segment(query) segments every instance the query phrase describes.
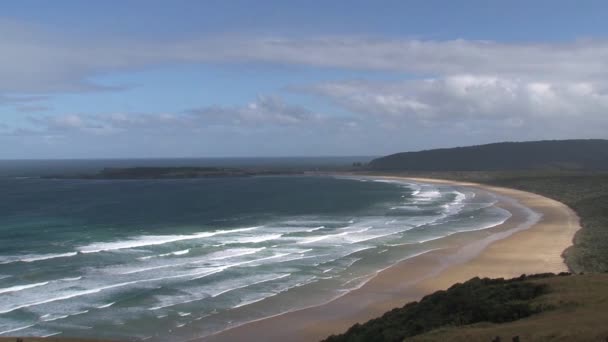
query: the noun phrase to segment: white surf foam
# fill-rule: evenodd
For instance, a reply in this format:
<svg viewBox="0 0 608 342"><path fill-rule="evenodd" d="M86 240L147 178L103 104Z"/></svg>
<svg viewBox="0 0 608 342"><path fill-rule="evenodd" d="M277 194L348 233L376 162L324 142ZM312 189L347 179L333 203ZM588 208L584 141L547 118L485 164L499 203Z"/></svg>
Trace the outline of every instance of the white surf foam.
<svg viewBox="0 0 608 342"><path fill-rule="evenodd" d="M286 274L285 274L270 278L257 281L232 288L226 289L216 293L212 294L211 297L216 297L225 293L249 287L255 285L276 280L285 278L290 276L292 274L290 273Z"/></svg>
<svg viewBox="0 0 608 342"><path fill-rule="evenodd" d="M244 261L232 264L225 266L223 266L224 269L227 268L244 265L272 259L280 258L292 254L290 253L278 253L276 254L271 256L250 260Z"/></svg>
<svg viewBox="0 0 608 342"><path fill-rule="evenodd" d="M414 205L399 205L401 206L396 206L390 207L390 210L406 210L415 211L419 211L424 210L419 207Z"/></svg>
<svg viewBox="0 0 608 342"><path fill-rule="evenodd" d="M157 306L149 308L148 310L153 311L154 311L170 307L193 302L207 298L207 296L203 296L205 297L190 299L183 301L167 303ZM156 317L161 318L167 317L166 313L165 315L160 315Z"/></svg>
<svg viewBox="0 0 608 342"><path fill-rule="evenodd" d="M254 236L237 238L225 241L224 243L227 244L238 244L257 243L274 240L281 238L282 234L268 234L266 235Z"/></svg>
<svg viewBox="0 0 608 342"><path fill-rule="evenodd" d="M5 334L14 332L26 329L34 326L36 324L32 324L30 325L24 326L3 331L0 331L0 335L4 335Z"/></svg>
<svg viewBox="0 0 608 342"><path fill-rule="evenodd" d="M445 210L446 213L450 215L454 215L460 212L464 207L464 203L463 203L466 198L466 195L462 193L457 191L455 191L451 192L455 195L454 201L453 199L452 202L442 205L442 206Z"/></svg>
<svg viewBox="0 0 608 342"><path fill-rule="evenodd" d="M77 256L77 252L69 252L67 253L52 254L32 255L14 256L6 257L4 260L0 261L0 264L5 264L17 262L24 262L28 263L33 262L58 258Z"/></svg>
<svg viewBox="0 0 608 342"><path fill-rule="evenodd" d="M134 269L131 270L118 273L117 274L123 275L127 275L139 273L153 270L157 270L167 268L171 268L185 265L190 264L193 262L190 262L186 263L170 264L147 267L140 268Z"/></svg>
<svg viewBox="0 0 608 342"><path fill-rule="evenodd" d="M44 315L46 316L42 316L41 319L44 322L49 322L58 320L67 318L71 315L58 315L60 316Z"/></svg>
<svg viewBox="0 0 608 342"><path fill-rule="evenodd" d="M419 200L426 201L431 201L436 198L441 197L441 193L437 190L435 189L431 189L433 190L422 190L414 196Z"/></svg>
<svg viewBox="0 0 608 342"><path fill-rule="evenodd" d="M401 233L408 230L407 228L406 230L394 231L387 232L378 234L370 235L355 237L349 237L348 241L352 244L353 243L358 243L367 241L380 238L397 234Z"/></svg>
<svg viewBox="0 0 608 342"><path fill-rule="evenodd" d="M280 258L284 256L290 255L290 253L279 253L274 255L266 257L255 259L237 262L232 264L225 265L217 267L211 272L202 274L202 275L191 278L191 280L195 280L206 277L213 274L224 271L225 270L234 267L255 263L272 259Z"/></svg>
<svg viewBox="0 0 608 342"><path fill-rule="evenodd" d="M440 235L417 241L419 244L440 239L458 233L476 231L489 229L503 224L513 215L509 212L506 218L493 222L482 225L477 227L460 230L448 232L446 234Z"/></svg>
<svg viewBox="0 0 608 342"><path fill-rule="evenodd" d="M253 300L241 302L241 303L233 307L232 309L235 309L252 304L259 302L267 298L274 296L276 294L272 294L272 295L265 297L257 298Z"/></svg>
<svg viewBox="0 0 608 342"><path fill-rule="evenodd" d="M82 278L82 276L77 276L79 277L65 278L59 279L58 281L68 282L81 280Z"/></svg>
<svg viewBox="0 0 608 342"><path fill-rule="evenodd" d="M206 272L204 272L191 278L190 280L196 280L207 277L214 274L221 272L228 268L232 267L232 264L231 266L227 266L219 267L214 270Z"/></svg>
<svg viewBox="0 0 608 342"><path fill-rule="evenodd" d="M88 310L83 310L85 311L81 311L65 315L53 316L48 314L41 317L41 320L45 322L49 322L64 319L73 316L75 316L87 313L90 311Z"/></svg>
<svg viewBox="0 0 608 342"><path fill-rule="evenodd" d="M4 288L0 288L0 294L4 293L15 292L24 290L41 286L47 285L49 282L40 282L42 283L38 283L23 285L15 286Z"/></svg>
<svg viewBox="0 0 608 342"><path fill-rule="evenodd" d="M188 254L190 251L190 249L185 249L187 250L182 250L173 252L156 255L141 257L137 258L140 260L147 260L158 257L176 256Z"/></svg>
<svg viewBox="0 0 608 342"><path fill-rule="evenodd" d="M187 240L190 240L206 238L218 235L228 234L253 230L259 227L250 227L248 228L244 228L229 230L219 230L211 232L203 232L186 235L146 235L124 241L95 243L85 246L78 247L78 250L83 253L95 253L105 251L110 251L157 245Z"/></svg>
<svg viewBox="0 0 608 342"><path fill-rule="evenodd" d="M235 257L253 254L266 249L266 247L261 247L259 248L240 248L230 249L215 253L211 254L209 260L214 260L214 261L227 259Z"/></svg>
<svg viewBox="0 0 608 342"><path fill-rule="evenodd" d="M343 232L341 233L324 235L305 238L304 238L297 242L299 244L307 244L314 243L328 239L346 235L350 233L348 232Z"/></svg>
<svg viewBox="0 0 608 342"><path fill-rule="evenodd" d="M371 229L372 225L361 229L355 230L351 230L339 233L308 237L300 239L296 244L309 244L318 242L330 239L331 240L339 239L343 239L346 235L357 234L365 232ZM354 227L346 227L340 229L351 229ZM348 243L348 239L344 242Z"/></svg>
<svg viewBox="0 0 608 342"><path fill-rule="evenodd" d="M113 274L127 275L155 270L170 268L175 268L181 266L205 263L212 261L220 261L226 259L253 254L265 249L267 247L261 247L259 248L255 248L229 249L224 251L216 252L199 259L185 259L188 261L177 263L172 263L136 268L129 268L125 271L121 271ZM223 267L226 265L219 265L219 267Z"/></svg>
<svg viewBox="0 0 608 342"><path fill-rule="evenodd" d="M39 336L42 338L46 338L57 335L63 333L61 332L52 332L54 333L50 333L43 335Z"/></svg>
<svg viewBox="0 0 608 342"><path fill-rule="evenodd" d="M96 307L99 309L107 308L115 304L115 302L112 302L110 303L98 306Z"/></svg>
<svg viewBox="0 0 608 342"><path fill-rule="evenodd" d="M64 300L99 293L106 290L124 287L139 283L152 282L157 282L163 280L197 276L202 274L205 276L212 273L218 272L224 270L216 268L211 269L207 268L202 271L198 270L198 271L182 274L162 277L143 279L126 282L112 284L87 290L74 291L58 296L25 303L21 303L16 305L5 307L0 307L0 314L8 313L16 310Z"/></svg>

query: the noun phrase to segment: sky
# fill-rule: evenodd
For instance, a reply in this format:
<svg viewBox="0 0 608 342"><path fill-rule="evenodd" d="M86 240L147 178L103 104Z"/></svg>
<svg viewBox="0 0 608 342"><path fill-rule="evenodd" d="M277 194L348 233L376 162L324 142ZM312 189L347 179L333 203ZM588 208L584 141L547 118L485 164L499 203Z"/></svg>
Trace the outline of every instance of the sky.
<svg viewBox="0 0 608 342"><path fill-rule="evenodd" d="M608 1L430 1L263 1L185 1L60 1L9 0L0 2L0 159L215 157L383 155L396 152L507 141L584 138L608 138Z"/></svg>

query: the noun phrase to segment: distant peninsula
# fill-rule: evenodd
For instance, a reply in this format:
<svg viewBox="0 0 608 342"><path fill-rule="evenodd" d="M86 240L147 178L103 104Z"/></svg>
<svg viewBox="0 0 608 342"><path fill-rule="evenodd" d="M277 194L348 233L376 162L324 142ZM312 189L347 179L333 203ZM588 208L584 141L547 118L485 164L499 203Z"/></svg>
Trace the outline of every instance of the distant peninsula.
<svg viewBox="0 0 608 342"><path fill-rule="evenodd" d="M46 176L43 178L64 179L108 179L120 180L137 179L185 179L200 178L223 177L242 177L272 175L287 175L300 174L303 172L290 170L243 169L237 168L209 167L191 167L185 166L183 167L142 167L120 168L106 168L97 173L92 174L62 175L56 175Z"/></svg>

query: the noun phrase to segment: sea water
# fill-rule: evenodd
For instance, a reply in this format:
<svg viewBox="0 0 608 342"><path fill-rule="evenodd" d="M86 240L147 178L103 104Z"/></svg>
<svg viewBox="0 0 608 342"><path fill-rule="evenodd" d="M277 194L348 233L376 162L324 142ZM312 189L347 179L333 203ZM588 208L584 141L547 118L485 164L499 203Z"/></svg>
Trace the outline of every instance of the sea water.
<svg viewBox="0 0 608 342"><path fill-rule="evenodd" d="M324 302L360 286L378 271L397 262L431 250L428 242L459 232L490 228L503 222L512 214L496 206L493 195L452 187L366 177L288 176L175 180L59 180L10 176L0 178L0 336L68 336L179 341L220 331L245 322ZM282 298L278 305L258 306L278 296ZM301 296L304 289L311 295Z"/></svg>

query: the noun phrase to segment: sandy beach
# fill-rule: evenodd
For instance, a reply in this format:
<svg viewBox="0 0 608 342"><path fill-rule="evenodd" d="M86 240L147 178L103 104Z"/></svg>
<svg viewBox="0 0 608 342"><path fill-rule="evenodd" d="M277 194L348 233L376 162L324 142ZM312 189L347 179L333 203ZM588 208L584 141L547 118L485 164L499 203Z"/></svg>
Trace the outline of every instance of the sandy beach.
<svg viewBox="0 0 608 342"><path fill-rule="evenodd" d="M425 183L446 184L468 188L474 191L488 191L499 195L499 205L514 214L503 224L486 230L455 234L436 242L437 249L399 263L380 272L362 286L330 302L314 307L303 309L248 323L198 340L203 341L237 341L252 340L275 341L313 341L322 339L332 334L340 333L357 322L362 323L391 309L419 299L425 295L477 276L482 277L514 277L525 274L568 271L562 257L563 251L571 245L575 233L580 228L578 216L564 204L539 195L517 190L469 183L418 178L382 177L409 180Z"/></svg>

